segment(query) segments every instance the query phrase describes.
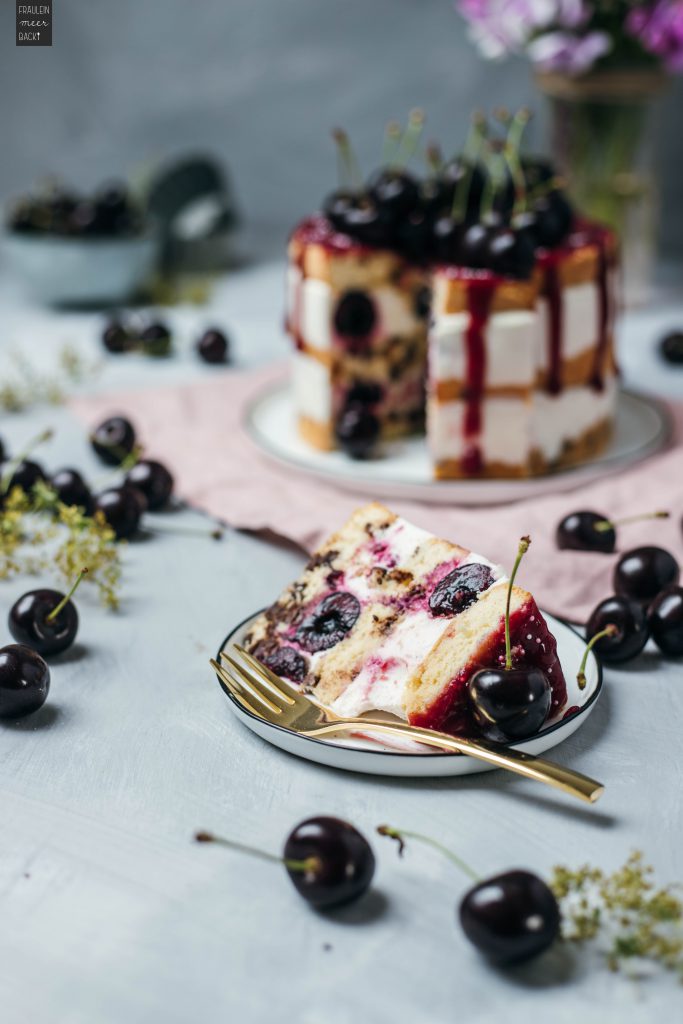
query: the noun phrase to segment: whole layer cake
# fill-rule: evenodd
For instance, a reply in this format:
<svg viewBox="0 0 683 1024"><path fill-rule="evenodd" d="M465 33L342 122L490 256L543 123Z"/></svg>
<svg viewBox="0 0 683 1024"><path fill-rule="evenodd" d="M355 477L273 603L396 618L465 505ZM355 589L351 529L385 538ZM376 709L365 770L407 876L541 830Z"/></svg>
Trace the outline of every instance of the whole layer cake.
<svg viewBox="0 0 683 1024"><path fill-rule="evenodd" d="M541 197L522 216L514 215L511 198L504 191L496 209L482 218L479 212L482 189L469 187L470 204L458 221L450 210L460 180L434 197L434 183L420 183L404 170L388 168L374 176L365 193L334 193L321 212L296 227L289 244L287 328L295 346L292 375L295 412L301 437L323 451L339 446L355 457L378 454L382 441L423 431L426 413L427 440L436 478L528 476L575 464L600 454L610 439L617 393L614 354L617 251L611 232L575 216L547 164L538 161L525 164L527 177Z"/></svg>
<svg viewBox="0 0 683 1024"><path fill-rule="evenodd" d="M345 717L381 710L413 723L473 737L479 734L469 698L468 682L479 667L501 667L505 649L504 626L507 580L503 570L484 557L416 527L375 502L360 510L312 556L303 573L252 626L244 645L276 673L290 680ZM518 587L512 588L510 629L513 667L539 667L547 676L552 694L549 718L560 713L568 698L554 639L531 594Z"/></svg>

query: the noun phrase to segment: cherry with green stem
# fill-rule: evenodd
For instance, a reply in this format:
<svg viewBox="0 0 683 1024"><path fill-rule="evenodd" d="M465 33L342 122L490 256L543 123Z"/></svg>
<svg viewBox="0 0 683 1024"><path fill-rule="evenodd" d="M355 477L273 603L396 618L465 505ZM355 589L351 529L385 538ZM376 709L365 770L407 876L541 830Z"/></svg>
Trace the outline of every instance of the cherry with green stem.
<svg viewBox="0 0 683 1024"><path fill-rule="evenodd" d="M363 835L349 823L331 816L317 816L301 822L287 836L281 856L203 831L195 834L195 842L212 843L272 862L283 864L298 893L315 908L324 910L350 903L360 898L370 886L375 870L375 859L371 847Z"/></svg>
<svg viewBox="0 0 683 1024"><path fill-rule="evenodd" d="M494 740L504 739L515 740L527 738L538 733L545 721L551 707L552 691L548 677L539 667L526 665L513 666L510 630L510 614L512 593L519 566L530 545L530 538L525 536L520 539L517 555L508 583L504 619L505 659L503 667L482 668L473 675L469 683L469 696L474 718L483 734Z"/></svg>
<svg viewBox="0 0 683 1024"><path fill-rule="evenodd" d="M586 669L588 657L596 644L606 637L615 637L619 634L619 629L617 625L613 623L608 623L605 627L598 632L586 643L582 660L577 675L577 683L580 690L584 690L587 682L586 677Z"/></svg>
<svg viewBox="0 0 683 1024"><path fill-rule="evenodd" d="M28 492L38 480L45 480L45 475L41 467L36 463L31 461L29 457L38 447L52 439L54 432L50 427L33 438L20 454L9 460L0 477L0 505L14 487L18 487Z"/></svg>
<svg viewBox="0 0 683 1024"><path fill-rule="evenodd" d="M458 907L458 919L467 938L484 956L497 966L506 966L536 957L550 947L560 934L560 913L557 901L549 887L539 876L525 870L512 870L484 879L446 846L423 834L384 825L377 828L379 834L390 838L399 843L399 856L403 851L406 839L415 839L436 848L469 877L475 884L465 893Z"/></svg>
<svg viewBox="0 0 683 1024"><path fill-rule="evenodd" d="M78 612L72 600L77 589L88 571L85 567L79 574L69 591L65 594L55 590L42 588L28 592L18 599L11 608L8 617L8 627L11 634L16 641L31 648L39 654L46 657L62 653L72 645L77 635L79 624Z"/></svg>
<svg viewBox="0 0 683 1024"><path fill-rule="evenodd" d="M616 519L610 519L599 513L588 510L580 510L568 514L561 520L556 529L556 543L559 548L565 550L575 550L611 553L616 549L617 527L623 525L650 519L661 519L668 518L670 513L666 511L659 511L628 516Z"/></svg>

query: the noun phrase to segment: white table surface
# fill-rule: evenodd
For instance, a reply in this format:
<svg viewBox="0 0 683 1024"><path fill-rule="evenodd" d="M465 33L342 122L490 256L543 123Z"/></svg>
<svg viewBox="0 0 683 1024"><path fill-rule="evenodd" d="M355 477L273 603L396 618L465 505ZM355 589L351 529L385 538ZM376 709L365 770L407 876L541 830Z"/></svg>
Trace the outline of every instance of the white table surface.
<svg viewBox="0 0 683 1024"><path fill-rule="evenodd" d="M330 813L349 819L369 836L381 822L425 831L451 845L483 874L521 865L544 874L558 861L575 866L587 859L612 870L636 847L643 849L662 881L683 880L682 767L683 665L663 662L650 650L623 670L607 670L604 696L583 729L554 752L557 758L606 782L606 796L592 809L513 776L495 773L449 780L411 781L343 774L294 759L265 744L234 720L206 662L230 627L271 598L300 568L300 557L231 531L220 545L201 538L160 536L130 545L125 555L124 604L119 615L100 610L91 594L78 596L82 623L77 647L54 661L49 702L33 718L0 727L0 1018L4 1024L191 1024L201 1021L403 1024L506 1022L632 1022L681 1019L683 990L670 976L640 983L611 974L590 955L553 952L531 966L501 975L482 963L454 924L455 906L467 884L454 867L427 849L413 846L400 862L390 841L373 838L379 865L372 897L327 917L308 910L278 866L190 841L196 828L208 828L277 852L290 827L311 814ZM213 320L230 326L240 366L286 353L280 329L282 265L241 270L219 284L208 308L169 311L184 352L168 362L108 357L94 386L105 390L174 382L217 370L199 365L189 349L191 337ZM51 366L59 343L70 340L93 359L101 354L97 315L57 313L30 307L10 280L0 277L0 373L5 373L8 350L18 347L44 370ZM683 374L657 362L652 345L662 329L683 326L683 303L663 292L653 310L631 314L622 331L621 359L628 383L683 398ZM79 426L64 409L41 408L0 419L0 432L13 450L48 423L58 432L40 456L49 467L76 463L92 476L101 472ZM2 615L30 583L22 579L0 584ZM188 524L200 518L189 510L173 519Z"/></svg>

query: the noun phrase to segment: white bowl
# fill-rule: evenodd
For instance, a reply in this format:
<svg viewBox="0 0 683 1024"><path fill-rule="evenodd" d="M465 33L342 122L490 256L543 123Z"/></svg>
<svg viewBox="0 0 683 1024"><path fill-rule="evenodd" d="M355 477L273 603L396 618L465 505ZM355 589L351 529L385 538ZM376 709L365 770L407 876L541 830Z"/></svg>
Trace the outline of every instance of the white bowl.
<svg viewBox="0 0 683 1024"><path fill-rule="evenodd" d="M112 238L77 238L43 235L29 235L7 232L2 239L2 249L7 260L18 276L22 277L35 297L49 304L68 304L81 305L114 304L128 300L155 268L159 252L158 236L150 232L140 236Z"/></svg>

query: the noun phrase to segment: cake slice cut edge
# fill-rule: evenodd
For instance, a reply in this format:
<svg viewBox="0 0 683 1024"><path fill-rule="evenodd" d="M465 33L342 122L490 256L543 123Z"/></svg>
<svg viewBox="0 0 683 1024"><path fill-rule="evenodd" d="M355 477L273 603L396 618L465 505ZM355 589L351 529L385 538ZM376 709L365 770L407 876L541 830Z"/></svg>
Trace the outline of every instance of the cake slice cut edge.
<svg viewBox="0 0 683 1024"><path fill-rule="evenodd" d="M469 549L437 537L398 516L377 502L358 509L312 556L300 576L251 624L244 646L270 668L346 718L382 710L414 724L471 736L479 734L468 701L468 681L478 668L498 666L504 656L504 616L508 581L502 569ZM558 714L566 702L566 687L554 639L530 593L514 586L511 596L511 631L513 664L539 666L546 672L552 688L551 718Z"/></svg>

